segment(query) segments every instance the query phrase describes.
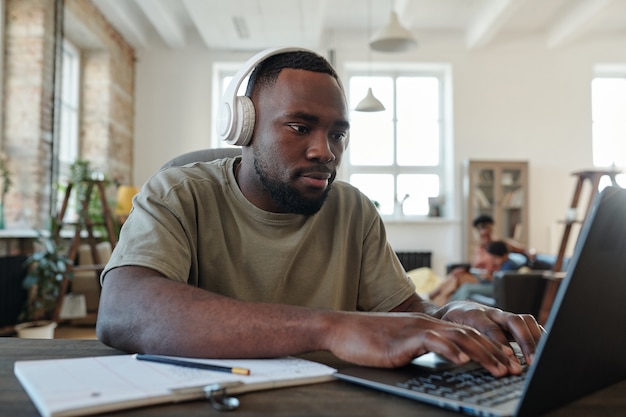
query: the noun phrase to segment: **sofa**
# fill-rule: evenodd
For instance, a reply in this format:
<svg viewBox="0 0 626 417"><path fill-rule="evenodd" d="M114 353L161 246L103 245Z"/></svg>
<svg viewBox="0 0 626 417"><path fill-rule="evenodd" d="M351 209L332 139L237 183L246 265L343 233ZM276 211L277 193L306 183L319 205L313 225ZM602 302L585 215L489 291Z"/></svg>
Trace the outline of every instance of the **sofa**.
<svg viewBox="0 0 626 417"><path fill-rule="evenodd" d="M488 295L482 294L474 294L469 297L470 300L516 313L523 314L531 314L537 317L542 304L547 281L546 274L551 274L556 261L556 256L542 254L538 254L532 262L526 262L526 258L518 254L510 254L511 258L520 265L520 269L516 271L498 271L494 273L492 294ZM460 267L469 269L471 265L467 263L447 264L447 272ZM562 265L561 272L566 270L569 259L565 258Z"/></svg>

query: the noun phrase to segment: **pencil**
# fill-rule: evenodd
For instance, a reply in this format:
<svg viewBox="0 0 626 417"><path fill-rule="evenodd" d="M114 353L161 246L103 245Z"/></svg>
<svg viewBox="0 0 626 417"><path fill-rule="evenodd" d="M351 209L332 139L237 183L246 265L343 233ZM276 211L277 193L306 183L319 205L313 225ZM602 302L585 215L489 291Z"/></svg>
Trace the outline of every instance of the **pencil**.
<svg viewBox="0 0 626 417"><path fill-rule="evenodd" d="M184 360L156 355L144 354L138 354L134 355L137 360L166 364L197 369L223 372L241 375L250 375L250 370L245 368L237 367L229 367Z"/></svg>

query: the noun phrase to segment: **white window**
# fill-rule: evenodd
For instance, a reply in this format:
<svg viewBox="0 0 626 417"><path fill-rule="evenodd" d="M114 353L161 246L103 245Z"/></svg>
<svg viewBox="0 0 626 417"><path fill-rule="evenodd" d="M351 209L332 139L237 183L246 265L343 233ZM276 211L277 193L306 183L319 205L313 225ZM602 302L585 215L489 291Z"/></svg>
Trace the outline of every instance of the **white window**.
<svg viewBox="0 0 626 417"><path fill-rule="evenodd" d="M418 219L430 214L439 215L442 208L445 183L445 115L444 90L445 70L439 71L378 71L373 75L354 73L349 77L349 105L353 110L371 87L375 96L384 104L386 110L379 112L361 112L350 110L351 130L349 147L347 153L347 167L349 182L359 188L378 205L381 215L388 219Z"/></svg>
<svg viewBox="0 0 626 417"><path fill-rule="evenodd" d="M60 113L59 117L60 121L57 157L58 157L58 183L60 187L58 191L57 201L60 205L65 195L66 190L65 186L71 178L70 167L77 161L79 154L79 126L80 68L80 51L65 38L62 47L62 62L60 99L58 109ZM77 207L76 199L69 199L66 214L66 219L72 220L76 219Z"/></svg>
<svg viewBox="0 0 626 417"><path fill-rule="evenodd" d="M610 69L596 69L596 76L592 81L592 118L593 124L592 135L593 162L594 166L602 169L615 168L624 171L626 167L626 68L614 68ZM616 175L616 180L622 187L626 187L626 173ZM610 181L608 177L604 177L601 186L608 185Z"/></svg>
<svg viewBox="0 0 626 417"><path fill-rule="evenodd" d="M79 137L78 133L79 125L79 100L80 78L80 57L79 50L67 40L64 40L62 50L61 95L60 93L60 114L59 147L58 152L60 176L65 179L69 174L69 166L76 161L78 156L79 144Z"/></svg>
<svg viewBox="0 0 626 417"><path fill-rule="evenodd" d="M223 63L217 63L214 67L213 91L218 93L213 95L213 130L211 133L212 148L222 148L235 147L222 140L219 139L216 128L218 121L219 108L220 108L224 93L237 71L241 66L243 64ZM247 76L239 87L238 95L245 95L245 90L247 86Z"/></svg>

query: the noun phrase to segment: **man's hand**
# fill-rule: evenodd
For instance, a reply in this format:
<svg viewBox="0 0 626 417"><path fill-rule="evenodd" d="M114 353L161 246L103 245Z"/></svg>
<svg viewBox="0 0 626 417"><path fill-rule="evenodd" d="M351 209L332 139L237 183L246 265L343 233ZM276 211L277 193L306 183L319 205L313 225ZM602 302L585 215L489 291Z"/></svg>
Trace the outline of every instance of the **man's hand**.
<svg viewBox="0 0 626 417"><path fill-rule="evenodd" d="M537 345L541 336L545 331L532 315L524 314L514 314L490 307L470 302L452 302L442 307L435 315L444 320L469 326L479 331L493 340L505 346L511 339L515 340L519 345L528 363L532 363Z"/></svg>
<svg viewBox="0 0 626 417"><path fill-rule="evenodd" d="M328 350L341 359L361 365L379 367L395 367L408 364L413 358L428 352L435 352L458 364L462 364L472 360L477 361L495 376L502 376L509 373L516 374L521 373L521 367L510 346L495 342L469 326L443 321L422 313L345 313L340 317L333 315L328 329L329 343ZM457 313L450 312L453 317Z"/></svg>
<svg viewBox="0 0 626 417"><path fill-rule="evenodd" d="M393 311L409 311L425 313L448 322L459 324L475 330L491 340L498 348L514 359L514 353L509 344L510 339L515 340L519 345L528 363L532 363L538 342L545 330L540 326L532 315L523 315L510 313L494 308L471 302L460 301L448 303L441 307L437 307L422 300L417 295L413 295L400 305L396 307ZM483 364L483 362L473 357L471 358Z"/></svg>

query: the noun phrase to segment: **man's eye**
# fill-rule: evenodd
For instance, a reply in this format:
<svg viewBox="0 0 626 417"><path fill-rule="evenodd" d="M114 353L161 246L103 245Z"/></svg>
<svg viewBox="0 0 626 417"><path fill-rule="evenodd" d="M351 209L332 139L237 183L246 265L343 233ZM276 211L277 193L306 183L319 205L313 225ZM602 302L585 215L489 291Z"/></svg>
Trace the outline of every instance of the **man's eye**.
<svg viewBox="0 0 626 417"><path fill-rule="evenodd" d="M295 131L299 133L304 133L308 132L308 130L306 126L297 124L289 124L290 129L291 128Z"/></svg>
<svg viewBox="0 0 626 417"><path fill-rule="evenodd" d="M340 141L342 141L346 139L348 135L347 132L336 132L338 133L333 133L331 136L333 140Z"/></svg>

